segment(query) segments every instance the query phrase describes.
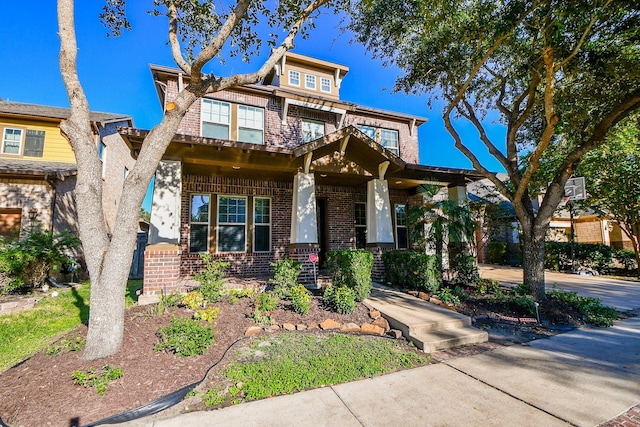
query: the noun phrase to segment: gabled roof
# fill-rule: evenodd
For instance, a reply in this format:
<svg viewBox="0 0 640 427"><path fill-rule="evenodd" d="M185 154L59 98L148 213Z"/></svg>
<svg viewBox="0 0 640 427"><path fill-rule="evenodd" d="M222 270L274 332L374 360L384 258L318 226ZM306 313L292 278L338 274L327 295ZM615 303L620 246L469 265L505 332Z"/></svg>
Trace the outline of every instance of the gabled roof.
<svg viewBox="0 0 640 427"><path fill-rule="evenodd" d="M68 108L56 107L50 106L4 101L0 101L0 116L9 116L19 118L68 119L72 111ZM126 121L133 127L133 120L131 116L119 114L99 112L90 112L90 121L103 124Z"/></svg>
<svg viewBox="0 0 640 427"><path fill-rule="evenodd" d="M0 158L0 174L6 176L28 176L41 178L54 177L61 179L65 177L72 176L77 174L77 165L72 163L48 162L6 158Z"/></svg>

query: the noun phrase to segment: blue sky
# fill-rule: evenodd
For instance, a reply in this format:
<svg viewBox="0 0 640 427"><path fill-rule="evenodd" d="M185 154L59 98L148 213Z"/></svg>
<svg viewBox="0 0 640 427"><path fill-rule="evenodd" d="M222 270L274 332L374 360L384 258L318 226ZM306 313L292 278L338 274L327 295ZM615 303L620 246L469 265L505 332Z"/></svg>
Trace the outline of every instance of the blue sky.
<svg viewBox="0 0 640 427"><path fill-rule="evenodd" d="M92 110L133 115L135 127L150 129L161 119L162 111L151 77L149 64L174 66L166 40L167 23L165 17L152 17L146 13L151 7L151 2L131 1L128 5L128 16L134 28L119 38L108 37L98 18L104 0L85 0L76 2L76 29L79 49L78 56L79 75ZM431 109L427 108L428 95L417 96L392 93L393 82L400 71L393 68L384 68L380 60L373 60L360 45L352 44L350 34L342 34L338 29L339 20L331 14L318 19L316 28L307 40L297 39L295 52L346 65L351 68L341 87L341 98L362 105L426 117L430 120L419 128L420 148L420 162L429 165L471 169L471 163L453 146L453 140L444 127L439 103ZM59 49L55 0L37 0L29 2L9 2L3 6L4 18L0 31L0 97L5 100L65 107L69 105L59 72L57 56ZM458 128L473 149L490 170L502 170L477 140L477 134L469 125ZM215 62L213 70L221 75L257 70L261 61L257 58L249 64L230 59L224 68ZM504 129L488 120L490 135L495 135L497 141L504 141Z"/></svg>

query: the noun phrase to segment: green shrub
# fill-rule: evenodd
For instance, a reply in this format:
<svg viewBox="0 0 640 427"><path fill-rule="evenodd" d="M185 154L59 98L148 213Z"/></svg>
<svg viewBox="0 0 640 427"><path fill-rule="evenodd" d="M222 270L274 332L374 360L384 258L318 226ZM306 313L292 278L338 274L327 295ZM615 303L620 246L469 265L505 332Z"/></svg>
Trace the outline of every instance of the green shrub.
<svg viewBox="0 0 640 427"><path fill-rule="evenodd" d="M618 249L613 252L613 256L618 262L624 266L625 270L633 270L638 268L635 252L633 250L625 249Z"/></svg>
<svg viewBox="0 0 640 427"><path fill-rule="evenodd" d="M513 293L517 296L528 296L532 294L532 289L530 285L524 283L520 283L514 288L513 289Z"/></svg>
<svg viewBox="0 0 640 427"><path fill-rule="evenodd" d="M225 402L226 398L226 392L215 389L211 389L207 391L207 392L203 394L202 399L206 407L207 406L213 406L221 404Z"/></svg>
<svg viewBox="0 0 640 427"><path fill-rule="evenodd" d="M340 250L338 251L329 251L327 254L327 265L333 277L332 282L334 286L341 287L347 287L354 290L356 301L362 301L368 297L372 288L372 282L371 277L373 265L373 254L365 250Z"/></svg>
<svg viewBox="0 0 640 427"><path fill-rule="evenodd" d="M438 257L410 251L387 251L382 254L386 280L390 282L394 286L424 291L430 293L436 292L440 286L440 280L438 268Z"/></svg>
<svg viewBox="0 0 640 427"><path fill-rule="evenodd" d="M457 253L450 261L450 270L453 274L454 280L455 283L474 284L480 279L475 257L467 255L463 253Z"/></svg>
<svg viewBox="0 0 640 427"><path fill-rule="evenodd" d="M216 302L226 293L226 283L224 277L224 273L230 265L229 262L214 260L211 254L204 253L199 255L205 265L202 270L194 275L194 279L200 284L199 290L207 301Z"/></svg>
<svg viewBox="0 0 640 427"><path fill-rule="evenodd" d="M601 300L597 298L579 296L576 292L563 292L555 288L547 294L550 298L565 302L574 308L585 317L586 321L594 325L608 327L613 325L613 321L618 319L618 315L614 308L602 305Z"/></svg>
<svg viewBox="0 0 640 427"><path fill-rule="evenodd" d="M450 288L446 287L442 287L437 293L437 296L443 303L448 304L459 305L460 303L460 298L452 292Z"/></svg>
<svg viewBox="0 0 640 427"><path fill-rule="evenodd" d="M535 302L531 296L527 295L516 295L510 298L510 302L516 306L524 310L531 315L535 315L536 309Z"/></svg>
<svg viewBox="0 0 640 427"><path fill-rule="evenodd" d="M261 292L256 298L252 315L253 318L256 323L262 326L267 326L272 324L272 319L273 311L277 310L277 305L279 301L278 297L266 292Z"/></svg>
<svg viewBox="0 0 640 427"><path fill-rule="evenodd" d="M291 288L289 295L289 299L293 306L295 312L305 315L308 314L310 305L310 297L311 293L306 288L304 285L299 285Z"/></svg>
<svg viewBox="0 0 640 427"><path fill-rule="evenodd" d="M507 264L507 243L503 242L492 242L494 241L488 243L487 250L488 248L488 259L489 263L494 264L500 264L502 265Z"/></svg>
<svg viewBox="0 0 640 427"><path fill-rule="evenodd" d="M108 365L104 365L101 371L97 373L92 367L86 372L77 370L72 373L72 378L76 384L80 385L86 388L89 387L95 387L98 394L102 396L107 390L109 383L124 376L122 369Z"/></svg>
<svg viewBox="0 0 640 427"><path fill-rule="evenodd" d="M349 314L354 311L356 304L356 295L353 289L343 286L329 285L324 291L324 302L327 307L340 314Z"/></svg>
<svg viewBox="0 0 640 427"><path fill-rule="evenodd" d="M203 295L200 291L195 290L188 293L182 297L182 304L191 310L195 310L203 306L205 302L205 299Z"/></svg>
<svg viewBox="0 0 640 427"><path fill-rule="evenodd" d="M199 320L206 321L212 323L218 316L220 312L220 307L210 307L212 306L206 308L198 310L194 313L194 319Z"/></svg>
<svg viewBox="0 0 640 427"><path fill-rule="evenodd" d="M486 294L487 292L496 293L499 289L499 281L492 279L481 279L476 284L478 293L482 294Z"/></svg>
<svg viewBox="0 0 640 427"><path fill-rule="evenodd" d="M297 281L303 265L300 262L287 258L280 260L274 263L270 263L274 277L268 280L270 283L274 284L274 291L282 298L287 298L291 289L297 285Z"/></svg>
<svg viewBox="0 0 640 427"><path fill-rule="evenodd" d="M63 352L71 352L80 351L84 346L86 341L80 336L76 336L68 339L62 339L59 343L50 345L46 351L47 355L54 356L59 354Z"/></svg>
<svg viewBox="0 0 640 427"><path fill-rule="evenodd" d="M580 243L574 242L575 256L575 260L578 265L593 269L599 272L603 272L610 268L613 256L613 251L611 247L603 244L594 244ZM545 242L545 268L557 270L572 269L571 250L571 242Z"/></svg>
<svg viewBox="0 0 640 427"><path fill-rule="evenodd" d="M199 321L187 318L181 319L175 318L171 320L171 326L160 327L157 332L160 342L153 350L158 351L167 350L176 354L181 357L186 357L204 354L209 346L213 344L215 338L212 327L203 326Z"/></svg>

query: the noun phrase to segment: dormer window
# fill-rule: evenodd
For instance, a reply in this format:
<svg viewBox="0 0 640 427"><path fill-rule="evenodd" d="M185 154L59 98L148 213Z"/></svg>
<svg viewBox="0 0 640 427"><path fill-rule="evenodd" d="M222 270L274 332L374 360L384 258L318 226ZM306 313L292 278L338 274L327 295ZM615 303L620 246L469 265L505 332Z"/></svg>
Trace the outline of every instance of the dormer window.
<svg viewBox="0 0 640 427"><path fill-rule="evenodd" d="M322 77L321 80L321 85L320 87L322 92L330 93L331 91L331 80L328 78Z"/></svg>
<svg viewBox="0 0 640 427"><path fill-rule="evenodd" d="M316 88L316 76L307 74L306 76L305 74L305 88L308 89L315 90Z"/></svg>
<svg viewBox="0 0 640 427"><path fill-rule="evenodd" d="M289 73L289 85L296 86L300 86L300 74L298 71L290 70Z"/></svg>

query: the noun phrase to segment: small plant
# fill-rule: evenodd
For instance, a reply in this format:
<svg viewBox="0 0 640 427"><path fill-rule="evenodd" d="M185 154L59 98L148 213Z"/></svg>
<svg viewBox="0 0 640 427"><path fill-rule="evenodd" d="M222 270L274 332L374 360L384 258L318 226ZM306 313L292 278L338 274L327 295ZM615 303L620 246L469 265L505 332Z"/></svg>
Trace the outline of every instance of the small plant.
<svg viewBox="0 0 640 427"><path fill-rule="evenodd" d="M186 294L182 299L182 304L191 310L195 310L203 306L205 299L203 295L200 291L195 290Z"/></svg>
<svg viewBox="0 0 640 427"><path fill-rule="evenodd" d="M450 288L446 287L443 287L438 291L437 296L444 304L448 304L459 305L460 303L460 298L452 292Z"/></svg>
<svg viewBox="0 0 640 427"><path fill-rule="evenodd" d="M601 300L597 298L579 296L576 292L564 292L558 289L554 286L553 290L547 294L550 298L565 302L575 308L578 312L584 316L587 322L597 326L609 327L613 325L613 321L618 319L618 315L614 308L602 305Z"/></svg>
<svg viewBox="0 0 640 427"><path fill-rule="evenodd" d="M180 292L175 291L169 295L165 295L164 292L160 295L158 303L156 306L156 314L161 315L165 313L168 308L178 306L182 302L183 296Z"/></svg>
<svg viewBox="0 0 640 427"><path fill-rule="evenodd" d="M299 285L291 288L289 295L289 299L293 306L295 312L305 315L308 314L310 305L310 293L304 285Z"/></svg>
<svg viewBox="0 0 640 427"><path fill-rule="evenodd" d="M200 283L200 291L206 300L212 302L217 302L226 293L226 283L224 277L224 273L230 265L229 262L214 260L211 254L206 253L200 255L201 260L204 262L205 266L200 272L194 275L194 279Z"/></svg>
<svg viewBox="0 0 640 427"><path fill-rule="evenodd" d="M205 406L212 406L219 405L225 402L226 398L226 394L222 391L215 389L211 389L204 393L202 397Z"/></svg>
<svg viewBox="0 0 640 427"><path fill-rule="evenodd" d="M349 314L353 312L355 308L356 295L354 290L344 286L341 287L333 285L329 285L324 292L324 302L331 310L341 314Z"/></svg>
<svg viewBox="0 0 640 427"><path fill-rule="evenodd" d="M272 324L272 315L274 310L276 310L279 299L277 297L272 295L267 292L261 292L256 298L252 315L255 322L262 326L268 326Z"/></svg>
<svg viewBox="0 0 640 427"><path fill-rule="evenodd" d="M280 298L287 298L291 289L296 286L298 278L300 274L302 266L300 262L287 258L283 260L279 260L275 263L271 263L272 271L275 276L268 281L274 284L274 291Z"/></svg>
<svg viewBox="0 0 640 427"><path fill-rule="evenodd" d="M248 287L241 289L230 289L228 293L228 299L229 303L234 304L238 302L242 298L250 298L254 296L256 292L255 288Z"/></svg>
<svg viewBox="0 0 640 427"><path fill-rule="evenodd" d="M206 321L212 323L218 316L220 312L220 307L213 307L211 306L204 309L197 310L194 314L194 319L199 320Z"/></svg>
<svg viewBox="0 0 640 427"><path fill-rule="evenodd" d="M64 352L80 351L84 346L86 341L80 336L78 336L71 338L67 339L63 339L57 344L52 345L48 347L46 351L47 355L54 356Z"/></svg>
<svg viewBox="0 0 640 427"><path fill-rule="evenodd" d="M516 286L513 290L514 295L519 296L527 296L531 295L532 291L531 287L529 284L521 283Z"/></svg>
<svg viewBox="0 0 640 427"><path fill-rule="evenodd" d="M476 288L478 293L482 294L486 294L488 292L494 293L494 294L498 292L499 288L499 281L492 279L480 279L477 283Z"/></svg>
<svg viewBox="0 0 640 427"><path fill-rule="evenodd" d="M185 400L189 398L198 396L200 392L196 389L193 389L187 393L184 398Z"/></svg>
<svg viewBox="0 0 640 427"><path fill-rule="evenodd" d="M208 347L213 344L215 338L213 328L203 326L199 321L187 318L183 319L175 318L171 320L171 326L164 327L160 327L157 332L160 342L154 349L156 351L166 350L174 353L181 357L186 357L204 354Z"/></svg>
<svg viewBox="0 0 640 427"><path fill-rule="evenodd" d="M72 378L76 384L80 385L86 388L89 387L95 387L98 394L103 396L107 390L109 383L123 377L124 374L122 369L108 365L104 365L101 371L97 373L92 367L86 372L77 370L72 373Z"/></svg>

